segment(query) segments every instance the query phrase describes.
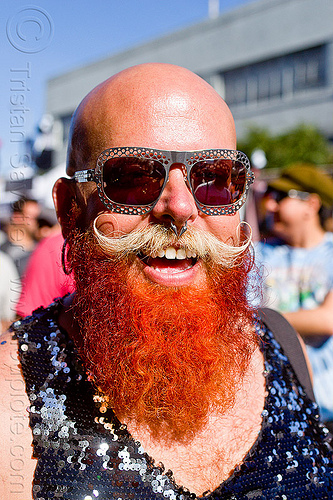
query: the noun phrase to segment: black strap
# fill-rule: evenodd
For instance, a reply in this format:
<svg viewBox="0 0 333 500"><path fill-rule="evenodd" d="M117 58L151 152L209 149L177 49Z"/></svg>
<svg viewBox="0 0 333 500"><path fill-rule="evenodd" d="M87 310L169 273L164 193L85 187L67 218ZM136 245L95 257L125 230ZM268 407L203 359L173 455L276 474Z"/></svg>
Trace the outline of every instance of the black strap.
<svg viewBox="0 0 333 500"><path fill-rule="evenodd" d="M278 341L289 360L295 372L307 395L314 401L315 401L312 384L307 364L302 347L299 341L296 331L282 315L276 311L268 308L263 308L258 311L261 319L272 332L274 334L274 338Z"/></svg>

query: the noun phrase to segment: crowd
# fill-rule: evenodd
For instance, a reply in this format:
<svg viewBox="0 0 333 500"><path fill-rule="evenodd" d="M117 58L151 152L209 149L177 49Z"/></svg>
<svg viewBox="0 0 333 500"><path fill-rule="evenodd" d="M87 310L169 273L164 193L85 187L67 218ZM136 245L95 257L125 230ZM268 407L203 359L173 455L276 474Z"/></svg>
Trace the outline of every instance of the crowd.
<svg viewBox="0 0 333 500"><path fill-rule="evenodd" d="M37 200L23 196L13 203L10 219L2 221L0 249L1 275L1 307L0 311L1 325L1 332L5 331L17 315L23 317L28 315L39 306L47 306L55 297L59 297L73 290L72 279L63 273L60 256L63 240L60 227L57 222L55 212L46 209Z"/></svg>
<svg viewBox="0 0 333 500"><path fill-rule="evenodd" d="M14 206L1 249L14 264L5 269L21 278L22 289L6 321L19 317L1 343L2 390L9 395L8 375L19 366L26 386L25 403L30 409L30 428L26 413L22 412L25 432L21 442L33 444L34 452L25 456L25 494L30 498L93 499L182 499L202 497L239 499L260 498L328 499L333 495L332 425L333 417L333 237L323 224L322 213L333 206L333 179L316 165L292 165L282 169L278 178L270 181L260 197L261 234L253 246L239 214L253 186L253 175L248 157L237 150L233 116L223 100L206 82L186 69L164 64L143 64L123 71L94 88L80 104L72 119L66 178L58 179L53 192L59 225L50 226L51 234L41 236L41 209L33 199L22 199ZM2 403L6 415L2 436L7 443L6 427L12 417L5 397ZM3 460L0 467L3 485L9 477L8 464ZM10 345L13 333L18 345L18 359L13 357Z"/></svg>

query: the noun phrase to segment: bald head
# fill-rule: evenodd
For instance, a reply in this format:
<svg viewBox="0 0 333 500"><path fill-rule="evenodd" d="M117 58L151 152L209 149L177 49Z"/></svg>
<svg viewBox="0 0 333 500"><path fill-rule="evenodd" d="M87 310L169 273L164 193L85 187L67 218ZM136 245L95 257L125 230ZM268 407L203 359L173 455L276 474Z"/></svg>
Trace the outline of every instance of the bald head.
<svg viewBox="0 0 333 500"><path fill-rule="evenodd" d="M104 82L91 91L80 104L73 117L68 155L67 173L72 176L76 170L93 168L100 153L107 148L121 146L141 146L172 150L193 150L215 148L235 149L236 143L234 123L230 111L224 101L207 82L185 68L167 64L150 63L131 67L117 74Z"/></svg>

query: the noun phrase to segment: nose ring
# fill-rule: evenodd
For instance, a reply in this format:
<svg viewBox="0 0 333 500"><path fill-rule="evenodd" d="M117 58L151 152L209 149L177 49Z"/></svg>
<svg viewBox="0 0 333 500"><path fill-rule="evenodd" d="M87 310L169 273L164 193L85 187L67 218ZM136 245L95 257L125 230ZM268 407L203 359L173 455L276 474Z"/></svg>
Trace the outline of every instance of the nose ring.
<svg viewBox="0 0 333 500"><path fill-rule="evenodd" d="M178 232L177 228L174 222L172 221L171 220L170 226L172 230L179 239L183 234L184 234L187 229L187 222L186 220L184 224L180 229L178 234Z"/></svg>

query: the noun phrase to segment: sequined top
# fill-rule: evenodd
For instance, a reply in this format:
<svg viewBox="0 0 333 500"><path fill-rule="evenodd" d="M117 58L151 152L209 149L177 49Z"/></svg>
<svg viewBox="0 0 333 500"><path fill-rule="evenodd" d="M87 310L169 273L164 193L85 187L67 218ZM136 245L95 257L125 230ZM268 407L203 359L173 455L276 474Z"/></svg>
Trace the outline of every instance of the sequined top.
<svg viewBox="0 0 333 500"><path fill-rule="evenodd" d="M58 499L71 500L166 500L180 500L195 499L196 495L176 484L171 471L166 471L146 454L140 443L132 438L125 426L120 423L110 409L106 409L98 400L95 389L89 380L71 339L58 325L57 320L59 306L57 302L46 309L40 308L32 316L17 322L12 327L19 342L19 351L30 403L30 423L33 434L34 455L38 458L33 485L33 498L40 500ZM233 500L246 499L278 499L282 500L311 499L333 499L333 471L332 454L328 441L328 430L319 422L318 407L305 394L280 346L266 327L255 320L256 329L262 340L261 347L265 360L266 396L261 429L257 440L241 464L215 491L206 493L204 498Z"/></svg>

